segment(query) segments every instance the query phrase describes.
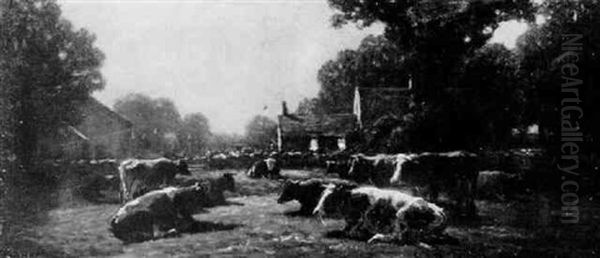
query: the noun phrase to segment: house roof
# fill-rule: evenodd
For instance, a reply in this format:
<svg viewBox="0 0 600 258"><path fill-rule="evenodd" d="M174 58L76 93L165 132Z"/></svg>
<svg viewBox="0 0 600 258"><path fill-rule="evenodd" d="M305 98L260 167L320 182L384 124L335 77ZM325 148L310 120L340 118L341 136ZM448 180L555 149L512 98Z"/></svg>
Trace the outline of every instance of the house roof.
<svg viewBox="0 0 600 258"><path fill-rule="evenodd" d="M343 136L356 129L356 115L349 113L343 113L341 114L313 115L279 115L279 124L281 132L284 136L297 135L308 135L331 136Z"/></svg>

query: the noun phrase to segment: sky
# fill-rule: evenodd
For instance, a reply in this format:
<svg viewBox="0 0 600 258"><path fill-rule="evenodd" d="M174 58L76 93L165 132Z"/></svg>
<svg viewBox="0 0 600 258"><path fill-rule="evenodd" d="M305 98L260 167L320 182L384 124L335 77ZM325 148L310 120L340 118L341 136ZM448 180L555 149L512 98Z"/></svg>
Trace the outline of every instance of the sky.
<svg viewBox="0 0 600 258"><path fill-rule="evenodd" d="M95 97L111 108L116 100L130 93L141 93L154 97L165 97L173 100L182 115L199 112L207 116L213 132L228 133L244 133L244 127L254 115L265 115L274 119L281 111L281 101L285 100L292 111L302 98L316 96L319 89L317 72L323 63L334 58L339 50L356 48L364 37L370 34L377 35L383 33L383 26L379 24L361 30L351 25L336 30L331 26L330 17L334 13L324 0L286 1L277 0L59 0L65 18L69 19L77 28L85 28L97 36L96 44L107 56L101 70L107 82L104 90L94 93ZM527 25L514 21L501 24L490 41L513 47L517 36L526 31Z"/></svg>

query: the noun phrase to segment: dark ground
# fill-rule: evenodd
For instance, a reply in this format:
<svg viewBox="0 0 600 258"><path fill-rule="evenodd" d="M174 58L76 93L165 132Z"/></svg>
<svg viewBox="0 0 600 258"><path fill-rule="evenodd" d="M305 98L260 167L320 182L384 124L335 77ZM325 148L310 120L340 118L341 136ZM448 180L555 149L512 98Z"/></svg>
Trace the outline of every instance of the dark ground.
<svg viewBox="0 0 600 258"><path fill-rule="evenodd" d="M577 226L566 226L558 222L560 206L555 204L561 198L545 195L526 196L517 201L500 202L478 201L479 219L469 221L454 221L445 232L458 240L458 244L434 245L430 248L389 244L368 244L359 241L326 237L326 233L343 227L343 221L326 219L324 225L314 218L292 217L284 213L298 209L299 204L293 202L282 205L275 203L281 182L262 179L249 179L238 170L206 171L193 168L194 176L201 177L223 172L235 172L238 192L228 194L230 205L212 208L206 213L194 215L202 224L201 232L178 237L128 245L124 245L109 233L107 223L111 215L119 208L118 204L93 204L75 197L68 188L52 194L40 194L47 199L29 210L39 210L36 216L14 213L13 218L4 219L4 233L0 238L0 256L66 257L112 256L117 257L196 257L213 256L236 257L262 257L266 256L283 257L600 257L600 228L598 224L600 216L600 206L596 200L581 200L580 206L581 220ZM321 171L284 170L283 176L294 178L322 177Z"/></svg>

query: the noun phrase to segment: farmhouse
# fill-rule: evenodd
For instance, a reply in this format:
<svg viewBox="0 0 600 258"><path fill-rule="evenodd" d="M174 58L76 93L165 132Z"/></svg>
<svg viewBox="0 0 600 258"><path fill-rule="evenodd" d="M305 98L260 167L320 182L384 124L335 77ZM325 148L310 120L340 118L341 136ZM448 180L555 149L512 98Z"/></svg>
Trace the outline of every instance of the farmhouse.
<svg viewBox="0 0 600 258"><path fill-rule="evenodd" d="M347 136L357 128L356 116L352 113L313 115L303 115L289 114L285 112L286 108L284 106L284 113L278 117L278 144L279 150L290 150L303 151L307 150L316 151L333 151L345 148Z"/></svg>
<svg viewBox="0 0 600 258"><path fill-rule="evenodd" d="M360 130L372 126L379 118L391 115L399 117L408 112L410 102L412 98L410 88L364 88L356 87L354 95L353 109L352 113L320 114L301 115L288 113L284 101L282 113L278 118L278 144L279 150L296 150L329 151L343 150L352 142L351 137Z"/></svg>

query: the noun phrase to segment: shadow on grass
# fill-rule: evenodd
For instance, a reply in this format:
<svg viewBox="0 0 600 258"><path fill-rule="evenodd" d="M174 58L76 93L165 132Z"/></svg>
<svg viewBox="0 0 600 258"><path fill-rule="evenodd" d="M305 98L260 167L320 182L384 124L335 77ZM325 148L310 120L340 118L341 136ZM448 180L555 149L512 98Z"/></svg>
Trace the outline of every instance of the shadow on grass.
<svg viewBox="0 0 600 258"><path fill-rule="evenodd" d="M301 210L292 210L290 211L286 211L282 214L285 216L290 217L299 217L310 218L314 216L309 212Z"/></svg>
<svg viewBox="0 0 600 258"><path fill-rule="evenodd" d="M210 232L221 231L225 231L232 230L241 226L243 225L239 224L233 224L217 223L206 221L196 221L191 227L189 231L185 232L187 233L191 233L192 234Z"/></svg>
<svg viewBox="0 0 600 258"><path fill-rule="evenodd" d="M390 242L390 244L401 245L420 245L420 243L425 243L429 245L451 245L455 246L460 244L458 239L449 235L445 233L440 234L431 234L418 237L418 238L404 235L402 240L397 239ZM366 232L357 232L350 234L343 230L333 230L325 233L325 237L328 238L344 240L352 240L364 242L369 240L373 236Z"/></svg>

